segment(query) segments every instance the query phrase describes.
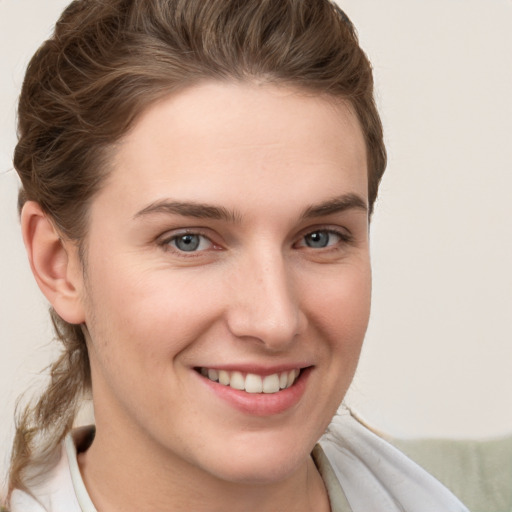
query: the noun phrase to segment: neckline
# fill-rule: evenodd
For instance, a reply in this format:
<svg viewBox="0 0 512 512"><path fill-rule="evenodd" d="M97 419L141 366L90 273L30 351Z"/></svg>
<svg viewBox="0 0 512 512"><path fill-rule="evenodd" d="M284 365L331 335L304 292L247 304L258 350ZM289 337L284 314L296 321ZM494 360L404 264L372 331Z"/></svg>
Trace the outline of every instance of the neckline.
<svg viewBox="0 0 512 512"><path fill-rule="evenodd" d="M90 425L74 429L65 437L65 448L69 464L71 478L78 504L82 512L97 512L83 481L77 459L77 455L86 451L91 445L95 436L95 425ZM316 466L321 476L327 491L331 508L331 512L353 512L347 500L346 496L330 462L321 446L318 442L314 448L311 455Z"/></svg>
<svg viewBox="0 0 512 512"><path fill-rule="evenodd" d="M321 445L317 442L311 454L314 462L321 476L327 491L330 503L331 512L352 512L341 483L337 477L331 464Z"/></svg>
<svg viewBox="0 0 512 512"><path fill-rule="evenodd" d="M68 434L65 439L65 449L69 464L69 468L72 482L78 504L82 512L98 512L91 500L82 478L78 463L77 457L78 453L86 451L91 445L95 435L95 425L88 426L77 428Z"/></svg>

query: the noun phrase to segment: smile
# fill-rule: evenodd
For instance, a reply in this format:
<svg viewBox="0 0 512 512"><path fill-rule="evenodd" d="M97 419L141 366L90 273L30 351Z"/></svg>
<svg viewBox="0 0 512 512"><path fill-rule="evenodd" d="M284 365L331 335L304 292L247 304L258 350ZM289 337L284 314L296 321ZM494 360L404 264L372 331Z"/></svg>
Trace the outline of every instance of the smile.
<svg viewBox="0 0 512 512"><path fill-rule="evenodd" d="M251 373L243 373L239 371L230 371L211 369L203 367L198 369L202 375L210 380L231 388L255 394L260 393L272 394L291 387L295 382L300 374L300 369L294 369L264 376Z"/></svg>

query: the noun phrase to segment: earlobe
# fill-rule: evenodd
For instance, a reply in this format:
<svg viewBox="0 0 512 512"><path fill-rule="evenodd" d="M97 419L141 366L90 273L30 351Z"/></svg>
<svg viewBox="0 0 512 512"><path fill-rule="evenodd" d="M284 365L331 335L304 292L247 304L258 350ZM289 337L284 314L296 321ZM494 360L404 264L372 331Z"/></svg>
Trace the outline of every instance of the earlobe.
<svg viewBox="0 0 512 512"><path fill-rule="evenodd" d="M38 203L29 200L23 207L21 218L22 233L31 268L38 285L57 313L66 321L73 324L79 324L85 321L82 302L83 276L76 246L70 242L63 241L55 227Z"/></svg>

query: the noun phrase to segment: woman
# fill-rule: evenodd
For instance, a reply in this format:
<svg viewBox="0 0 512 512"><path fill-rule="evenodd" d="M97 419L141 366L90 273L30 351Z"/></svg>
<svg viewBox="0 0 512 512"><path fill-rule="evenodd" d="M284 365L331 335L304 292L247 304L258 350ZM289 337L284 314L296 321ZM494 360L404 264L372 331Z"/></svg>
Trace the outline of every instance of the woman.
<svg viewBox="0 0 512 512"><path fill-rule="evenodd" d="M210 510L261 511L466 510L445 488L347 415L333 418L352 379L368 321L371 281L367 227L386 162L380 120L374 104L371 68L344 13L326 0L77 0L68 7L57 24L54 36L41 47L29 65L19 104L19 140L13 161L23 183L19 202L24 240L35 279L52 306L51 315L65 350L52 367L50 385L34 408L26 410L16 432L10 476L11 511ZM96 427L70 431L82 398L91 393Z"/></svg>

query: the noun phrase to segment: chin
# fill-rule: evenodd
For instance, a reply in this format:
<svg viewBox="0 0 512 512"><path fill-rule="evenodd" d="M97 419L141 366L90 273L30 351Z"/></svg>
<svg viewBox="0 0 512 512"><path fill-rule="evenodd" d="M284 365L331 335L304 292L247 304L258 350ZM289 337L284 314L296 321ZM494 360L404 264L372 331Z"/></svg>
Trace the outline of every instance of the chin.
<svg viewBox="0 0 512 512"><path fill-rule="evenodd" d="M279 442L275 440L270 442L269 439L251 443L234 443L229 450L229 457L227 453L228 449L214 458L210 472L225 481L245 485L260 485L276 483L285 480L306 465L311 451L308 446L298 440L292 443L288 440Z"/></svg>
<svg viewBox="0 0 512 512"><path fill-rule="evenodd" d="M265 460L255 460L248 458L241 463L237 464L229 464L229 466L224 468L218 476L223 480L239 485L268 485L283 481L289 478L307 462L307 456L299 458L294 458L290 461L290 457L271 461Z"/></svg>

